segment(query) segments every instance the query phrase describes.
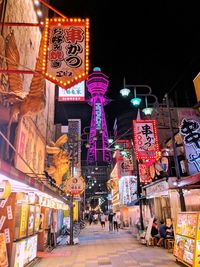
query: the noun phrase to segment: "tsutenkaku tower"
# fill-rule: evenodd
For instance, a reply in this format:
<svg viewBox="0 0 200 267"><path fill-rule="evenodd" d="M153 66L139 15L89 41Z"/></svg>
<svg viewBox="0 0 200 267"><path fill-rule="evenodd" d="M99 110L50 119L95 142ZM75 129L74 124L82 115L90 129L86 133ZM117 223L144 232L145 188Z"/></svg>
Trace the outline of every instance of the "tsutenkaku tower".
<svg viewBox="0 0 200 267"><path fill-rule="evenodd" d="M100 68L97 67L93 69L93 73L90 74L86 83L88 90L91 94L91 98L87 101L92 107L92 114L90 128L89 143L90 145L87 156L88 163L100 162L104 161L105 162L111 162L111 153L109 147L107 126L105 117L104 106L111 101L107 98L105 96L109 83L109 79L106 75L102 73Z"/></svg>

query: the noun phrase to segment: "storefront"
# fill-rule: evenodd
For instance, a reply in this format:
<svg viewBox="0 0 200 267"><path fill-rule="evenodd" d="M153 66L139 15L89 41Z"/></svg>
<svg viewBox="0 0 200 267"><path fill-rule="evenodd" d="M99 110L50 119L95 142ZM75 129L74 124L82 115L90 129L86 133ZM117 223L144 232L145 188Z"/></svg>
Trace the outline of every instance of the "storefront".
<svg viewBox="0 0 200 267"><path fill-rule="evenodd" d="M166 219L173 218L172 213L172 208L170 200L171 193L174 191L168 190L173 187L173 181L177 180L176 179L176 177L172 177L167 180L166 182L166 178L161 179L143 187L146 193L146 198L148 203L149 209L145 215L146 219L148 220L153 217L155 217L159 219L162 219L166 221ZM177 191L175 190L174 194L177 194ZM149 218L147 217L150 216Z"/></svg>
<svg viewBox="0 0 200 267"><path fill-rule="evenodd" d="M45 250L46 246L52 242L52 245L56 245L56 238L62 223L63 211L68 209L67 200L55 191L53 191L43 183L31 177L27 176L23 173L10 165L0 160L0 179L1 185L7 184L11 188L6 197L6 193L2 185L1 190L5 194L1 194L0 207L0 224L1 246L3 249L3 243L6 244L5 262L8 262L7 266L11 267L16 266L23 266L31 262L36 258L38 250Z"/></svg>

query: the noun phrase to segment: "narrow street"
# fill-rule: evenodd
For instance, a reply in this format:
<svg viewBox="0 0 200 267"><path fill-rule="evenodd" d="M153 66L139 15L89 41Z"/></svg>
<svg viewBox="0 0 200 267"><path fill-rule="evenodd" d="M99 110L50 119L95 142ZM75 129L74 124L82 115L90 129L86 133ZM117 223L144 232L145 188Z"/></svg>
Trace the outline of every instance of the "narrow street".
<svg viewBox="0 0 200 267"><path fill-rule="evenodd" d="M100 224L96 225L89 225L81 232L78 245L70 246L59 246L50 253L44 254L44 257L34 266L39 267L126 267L134 267L139 266L152 267L156 266L163 267L177 267L180 265L176 263L174 256L167 249L156 247L147 247L143 245L126 230L119 229L119 232L108 232L108 222L106 228L102 230Z"/></svg>

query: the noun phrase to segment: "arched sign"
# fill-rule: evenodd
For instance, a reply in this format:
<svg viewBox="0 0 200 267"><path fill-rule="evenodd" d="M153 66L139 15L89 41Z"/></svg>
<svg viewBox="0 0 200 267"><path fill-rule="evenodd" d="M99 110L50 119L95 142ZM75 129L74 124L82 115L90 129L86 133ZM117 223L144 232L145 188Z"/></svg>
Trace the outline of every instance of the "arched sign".
<svg viewBox="0 0 200 267"><path fill-rule="evenodd" d="M78 196L79 195L84 191L85 187L85 181L82 176L78 177L70 177L70 178L66 180L64 187L64 191L69 194L74 196Z"/></svg>

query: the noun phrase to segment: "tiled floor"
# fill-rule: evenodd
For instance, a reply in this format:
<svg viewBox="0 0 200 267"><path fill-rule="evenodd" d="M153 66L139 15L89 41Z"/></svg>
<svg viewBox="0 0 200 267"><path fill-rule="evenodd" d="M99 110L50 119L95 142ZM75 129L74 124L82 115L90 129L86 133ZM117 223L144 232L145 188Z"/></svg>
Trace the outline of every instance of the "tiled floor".
<svg viewBox="0 0 200 267"><path fill-rule="evenodd" d="M37 267L137 267L152 267L156 266L161 267L176 267L180 266L176 262L174 256L165 249L156 247L147 247L139 243L140 242L125 230L119 230L119 232L109 232L107 226L103 231L99 225L88 225L86 229L82 230L79 240L79 244L71 246L67 245L58 247L41 259L40 262L35 265Z"/></svg>

